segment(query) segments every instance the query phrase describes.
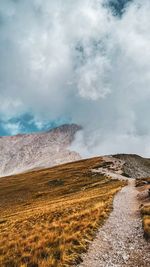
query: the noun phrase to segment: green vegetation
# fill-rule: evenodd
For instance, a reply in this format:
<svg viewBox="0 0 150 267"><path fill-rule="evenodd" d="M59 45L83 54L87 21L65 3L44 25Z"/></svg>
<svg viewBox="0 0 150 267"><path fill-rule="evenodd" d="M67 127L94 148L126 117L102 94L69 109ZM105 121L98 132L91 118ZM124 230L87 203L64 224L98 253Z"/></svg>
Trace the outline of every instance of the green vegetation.
<svg viewBox="0 0 150 267"><path fill-rule="evenodd" d="M112 202L115 194L126 182L111 179L100 174L91 172L91 168L95 168L102 162L101 158L92 158L94 159L83 160L75 163L71 163L49 169L41 170L0 179L0 266L6 267L54 267L71 266L80 261L80 254L86 250L88 246L89 240L92 240L99 226L102 225L112 209Z"/></svg>

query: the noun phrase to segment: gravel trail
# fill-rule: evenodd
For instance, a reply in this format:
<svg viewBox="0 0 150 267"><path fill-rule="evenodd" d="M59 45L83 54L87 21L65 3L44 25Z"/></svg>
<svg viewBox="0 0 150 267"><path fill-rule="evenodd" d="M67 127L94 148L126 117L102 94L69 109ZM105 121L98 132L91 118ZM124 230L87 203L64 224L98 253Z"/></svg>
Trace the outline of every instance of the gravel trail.
<svg viewBox="0 0 150 267"><path fill-rule="evenodd" d="M90 244L88 252L83 257L83 262L78 267L122 267L126 266L131 267L150 267L150 243L146 241L143 237L142 224L140 217L139 211L139 204L137 198L138 191L136 189L134 185L135 182L134 179L129 179L129 184L125 187L115 196L114 203L114 208L110 216L102 228L100 228L94 241Z"/></svg>

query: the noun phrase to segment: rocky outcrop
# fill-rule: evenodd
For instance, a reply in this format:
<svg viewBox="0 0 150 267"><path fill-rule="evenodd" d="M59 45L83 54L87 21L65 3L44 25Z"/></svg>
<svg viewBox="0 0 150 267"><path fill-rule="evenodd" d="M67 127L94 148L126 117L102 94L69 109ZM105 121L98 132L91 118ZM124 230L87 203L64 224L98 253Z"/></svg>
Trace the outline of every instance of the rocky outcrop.
<svg viewBox="0 0 150 267"><path fill-rule="evenodd" d="M117 155L113 155L113 157L114 157L123 161L124 161L123 170L125 176L135 178L139 178L150 177L150 159L148 158L144 158L134 154L119 154Z"/></svg>

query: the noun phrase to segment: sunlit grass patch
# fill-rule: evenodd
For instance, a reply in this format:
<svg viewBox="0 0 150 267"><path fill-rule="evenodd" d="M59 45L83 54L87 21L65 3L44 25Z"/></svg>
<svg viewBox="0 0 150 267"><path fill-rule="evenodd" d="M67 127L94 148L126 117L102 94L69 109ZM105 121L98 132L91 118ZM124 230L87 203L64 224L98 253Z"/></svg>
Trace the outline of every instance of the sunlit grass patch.
<svg viewBox="0 0 150 267"><path fill-rule="evenodd" d="M81 261L81 253L85 252L88 246L90 240L94 238L96 231L100 225L102 225L112 209L112 204L113 198L116 192L121 189L125 182L111 179L98 173L94 173L90 170L102 162L101 158L93 158L48 169L0 179L0 211L1 217L0 222L0 266L36 267L41 266L45 267L70 266Z"/></svg>

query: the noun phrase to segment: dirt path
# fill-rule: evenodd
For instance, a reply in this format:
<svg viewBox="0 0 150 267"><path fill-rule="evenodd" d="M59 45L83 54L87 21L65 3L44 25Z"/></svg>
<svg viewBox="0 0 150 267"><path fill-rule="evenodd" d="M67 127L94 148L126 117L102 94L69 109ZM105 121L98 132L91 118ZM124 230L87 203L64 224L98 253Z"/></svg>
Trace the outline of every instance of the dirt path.
<svg viewBox="0 0 150 267"><path fill-rule="evenodd" d="M95 240L90 244L88 252L83 257L83 263L78 266L80 267L122 267L126 266L131 267L150 267L150 243L146 242L143 237L142 225L139 212L138 213L139 204L137 198L138 193L134 185L135 180L131 179L129 181L129 185L122 189L116 196L114 200L114 207L113 211L103 227L98 232Z"/></svg>

